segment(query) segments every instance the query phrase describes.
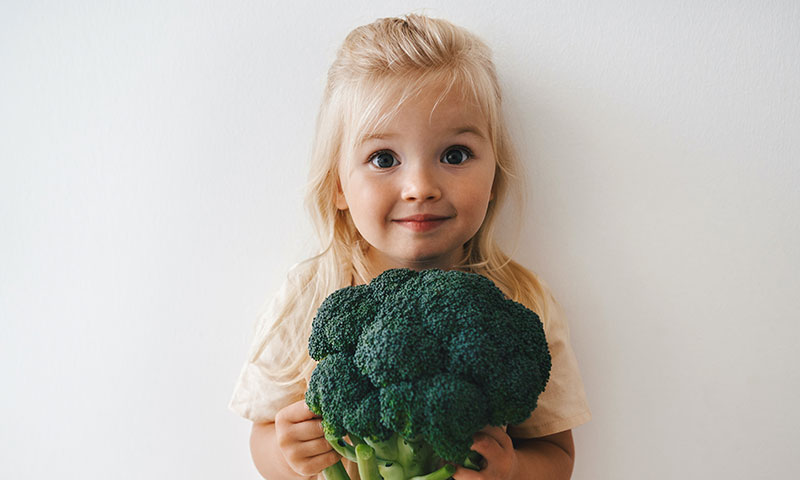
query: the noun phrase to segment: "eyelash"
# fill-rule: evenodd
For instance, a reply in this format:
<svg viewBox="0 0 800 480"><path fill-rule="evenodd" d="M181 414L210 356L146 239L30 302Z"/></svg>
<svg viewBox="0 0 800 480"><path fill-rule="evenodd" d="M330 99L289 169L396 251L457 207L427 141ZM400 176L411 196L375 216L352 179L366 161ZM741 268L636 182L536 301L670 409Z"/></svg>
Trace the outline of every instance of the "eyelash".
<svg viewBox="0 0 800 480"><path fill-rule="evenodd" d="M449 152L453 150L458 150L464 153L467 157L461 163L457 164L448 164L456 166L463 165L467 161L475 157L470 149L464 146L460 145L454 145L446 149L441 159ZM379 150L369 156L368 163L373 164L373 161L380 155L384 153L389 153L394 157L394 153L389 150ZM392 167L381 167L375 166L379 169L385 170ZM398 159L394 158L395 161Z"/></svg>

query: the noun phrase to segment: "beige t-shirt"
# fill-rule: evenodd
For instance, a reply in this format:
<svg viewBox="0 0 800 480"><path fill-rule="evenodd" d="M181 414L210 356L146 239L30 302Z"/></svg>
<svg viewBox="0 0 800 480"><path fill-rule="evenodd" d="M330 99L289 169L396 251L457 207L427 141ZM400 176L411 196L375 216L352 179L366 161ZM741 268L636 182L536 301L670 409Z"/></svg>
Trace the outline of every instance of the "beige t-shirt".
<svg viewBox="0 0 800 480"><path fill-rule="evenodd" d="M589 421L591 417L577 361L569 341L569 330L562 308L546 288L543 322L552 362L550 376L544 392L539 397L537 407L530 417L521 424L507 426L509 435L516 438L536 438L572 429ZM304 381L289 385L277 385L265 375L265 366L287 355L296 355L306 352L287 352L284 347L285 343L281 337L268 338L261 352L252 351L242 369L228 407L236 413L254 422L273 422L278 411L285 406L303 398L307 386ZM271 318L278 300L286 292L282 288L271 301L266 318ZM260 347L254 344L253 349Z"/></svg>

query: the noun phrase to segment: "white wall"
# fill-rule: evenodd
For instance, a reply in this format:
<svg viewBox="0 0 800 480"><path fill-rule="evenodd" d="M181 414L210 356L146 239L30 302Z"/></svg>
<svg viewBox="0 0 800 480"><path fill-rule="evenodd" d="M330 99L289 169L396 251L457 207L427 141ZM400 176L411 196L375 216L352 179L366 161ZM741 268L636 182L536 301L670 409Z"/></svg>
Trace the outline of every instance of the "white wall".
<svg viewBox="0 0 800 480"><path fill-rule="evenodd" d="M530 163L531 201L517 258L548 280L567 311L594 418L574 432L578 453L574 479L797 478L800 473L798 338L800 243L800 9L791 1L644 2L633 0L566 2L470 2L450 1L279 2L4 2L0 8L0 311L0 477L19 479L257 478L247 448L248 423L225 409L261 304L289 268L315 245L301 203L313 123L327 67L344 35L356 25L422 8L474 30L494 48L520 150Z"/></svg>

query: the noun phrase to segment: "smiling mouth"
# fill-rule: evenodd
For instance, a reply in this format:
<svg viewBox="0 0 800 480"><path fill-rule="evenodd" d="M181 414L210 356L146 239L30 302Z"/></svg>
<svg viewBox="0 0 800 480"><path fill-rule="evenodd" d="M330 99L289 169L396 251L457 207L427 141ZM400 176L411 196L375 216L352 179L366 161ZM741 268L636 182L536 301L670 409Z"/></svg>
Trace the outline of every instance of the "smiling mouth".
<svg viewBox="0 0 800 480"><path fill-rule="evenodd" d="M422 232L431 230L436 228L445 222L449 218L440 218L436 219L426 220L421 221L411 220L396 220L394 221L404 227L416 232Z"/></svg>

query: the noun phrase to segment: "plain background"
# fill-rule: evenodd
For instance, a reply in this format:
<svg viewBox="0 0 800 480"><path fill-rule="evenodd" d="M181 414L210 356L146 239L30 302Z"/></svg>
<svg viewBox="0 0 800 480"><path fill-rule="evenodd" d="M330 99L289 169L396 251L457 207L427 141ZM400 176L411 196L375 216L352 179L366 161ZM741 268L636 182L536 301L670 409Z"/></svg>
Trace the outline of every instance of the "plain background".
<svg viewBox="0 0 800 480"><path fill-rule="evenodd" d="M248 449L249 423L225 409L258 314L291 265L311 254L316 244L302 204L313 126L327 68L348 30L377 18L415 11L448 18L482 36L493 49L505 92L512 129L528 168L530 203L515 258L542 276L565 307L594 419L573 431L578 450L574 479L799 478L800 376L797 347L800 336L800 11L795 1L540 1L186 2L161 0L130 2L49 1L3 2L0 11L0 258L0 477L12 479L256 479Z"/></svg>

